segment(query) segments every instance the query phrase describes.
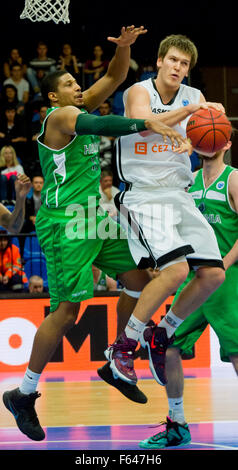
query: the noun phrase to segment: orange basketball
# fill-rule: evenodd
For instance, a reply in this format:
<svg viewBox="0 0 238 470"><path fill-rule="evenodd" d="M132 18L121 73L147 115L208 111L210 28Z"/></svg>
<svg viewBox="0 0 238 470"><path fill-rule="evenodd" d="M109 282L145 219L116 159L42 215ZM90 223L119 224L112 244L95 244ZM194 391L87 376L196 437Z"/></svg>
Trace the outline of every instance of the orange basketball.
<svg viewBox="0 0 238 470"><path fill-rule="evenodd" d="M230 139L232 130L231 124L225 114L212 108L204 109L201 108L190 116L186 130L187 136L191 141L194 148L198 153L205 154L213 154L224 147Z"/></svg>

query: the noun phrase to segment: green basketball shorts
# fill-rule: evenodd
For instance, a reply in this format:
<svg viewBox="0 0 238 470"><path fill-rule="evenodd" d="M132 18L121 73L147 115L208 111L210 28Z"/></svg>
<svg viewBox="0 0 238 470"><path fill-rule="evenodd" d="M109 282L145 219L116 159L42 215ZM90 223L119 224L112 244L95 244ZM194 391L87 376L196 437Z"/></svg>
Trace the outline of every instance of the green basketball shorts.
<svg viewBox="0 0 238 470"><path fill-rule="evenodd" d="M220 356L222 361L226 362L230 361L229 357L238 354L238 268L238 264L230 267L226 272L226 278L224 282L207 300L203 305L186 318L184 322L176 329L175 338L172 347L178 347L182 353L191 354L194 345L209 323L218 336L220 347ZM194 272L191 272L183 285L178 290L174 299L173 305L184 286L194 277Z"/></svg>
<svg viewBox="0 0 238 470"><path fill-rule="evenodd" d="M93 297L94 293L94 288L92 270L92 264L114 279L121 273L136 269L136 265L130 253L126 236L119 225L105 214L97 217L95 223L90 225L89 221L76 221L76 219L65 215L65 208L55 209L49 209L42 206L38 212L36 222L36 230L38 239L46 258L48 283L51 302L51 311L55 311L61 301L79 302Z"/></svg>

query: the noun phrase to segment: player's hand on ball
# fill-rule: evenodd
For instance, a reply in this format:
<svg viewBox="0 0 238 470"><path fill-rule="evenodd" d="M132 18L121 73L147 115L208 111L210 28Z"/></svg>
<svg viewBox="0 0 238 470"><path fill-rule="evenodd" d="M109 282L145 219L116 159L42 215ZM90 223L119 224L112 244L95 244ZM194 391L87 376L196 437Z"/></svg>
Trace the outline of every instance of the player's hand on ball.
<svg viewBox="0 0 238 470"><path fill-rule="evenodd" d="M189 104L187 107L188 111L192 114L200 109L205 109L212 108L223 113L225 113L225 109L223 105L220 103L213 102L209 102L205 101L206 102L201 102L197 104Z"/></svg>
<svg viewBox="0 0 238 470"><path fill-rule="evenodd" d="M193 147L191 143L190 139L186 139L186 141L180 144L180 146L172 150L174 151L174 152L179 154L187 152L188 152L189 157L191 155L193 151Z"/></svg>
<svg viewBox="0 0 238 470"><path fill-rule="evenodd" d="M186 142L186 139L179 133L174 129L166 125L160 121L156 118L150 118L145 121L147 129L155 133L160 134L163 138L164 143L168 143L168 139L170 139L172 146L177 147L181 147L179 146Z"/></svg>
<svg viewBox="0 0 238 470"><path fill-rule="evenodd" d="M225 113L225 109L223 105L221 103L211 102L207 102L205 103L207 106L207 108L212 108L223 113Z"/></svg>

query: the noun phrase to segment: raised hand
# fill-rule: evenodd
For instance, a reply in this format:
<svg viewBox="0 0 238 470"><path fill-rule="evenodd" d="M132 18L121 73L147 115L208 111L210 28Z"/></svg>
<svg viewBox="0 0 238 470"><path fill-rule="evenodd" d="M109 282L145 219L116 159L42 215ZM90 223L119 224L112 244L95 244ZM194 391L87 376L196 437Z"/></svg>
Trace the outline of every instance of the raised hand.
<svg viewBox="0 0 238 470"><path fill-rule="evenodd" d="M23 197L27 195L30 190L32 185L31 184L30 178L24 174L20 175L19 173L15 182L15 186L16 196Z"/></svg>
<svg viewBox="0 0 238 470"><path fill-rule="evenodd" d="M135 42L138 37L139 36L144 34L147 33L147 29L144 29L144 25L137 28L133 25L126 27L122 27L121 31L121 35L117 38L113 37L108 37L107 39L112 42L116 44L118 45L116 46L122 47L129 46Z"/></svg>

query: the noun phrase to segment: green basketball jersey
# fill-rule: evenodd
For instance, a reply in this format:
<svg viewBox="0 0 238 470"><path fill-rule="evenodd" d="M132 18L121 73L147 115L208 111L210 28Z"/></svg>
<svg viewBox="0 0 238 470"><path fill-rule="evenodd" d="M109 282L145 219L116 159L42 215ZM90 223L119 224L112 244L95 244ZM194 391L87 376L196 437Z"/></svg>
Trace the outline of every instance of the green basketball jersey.
<svg viewBox="0 0 238 470"><path fill-rule="evenodd" d="M214 230L222 257L223 257L230 251L237 239L238 231L238 216L235 210L231 206L229 199L228 186L230 174L237 169L227 165L224 170L212 184L207 188L205 188L202 169L199 170L196 177L195 182L189 190L194 200L196 205L205 217ZM203 243L207 243L205 239Z"/></svg>
<svg viewBox="0 0 238 470"><path fill-rule="evenodd" d="M55 208L64 207L74 203L87 207L89 197L96 197L96 206L101 196L99 192L100 168L98 155L99 151L99 137L92 135L79 136L77 135L73 136L69 144L59 150L52 149L46 146L43 141L48 116L58 108L49 108L45 119L42 126L41 132L38 138L38 146L40 162L44 179L44 184L42 192L42 204L49 208Z"/></svg>

